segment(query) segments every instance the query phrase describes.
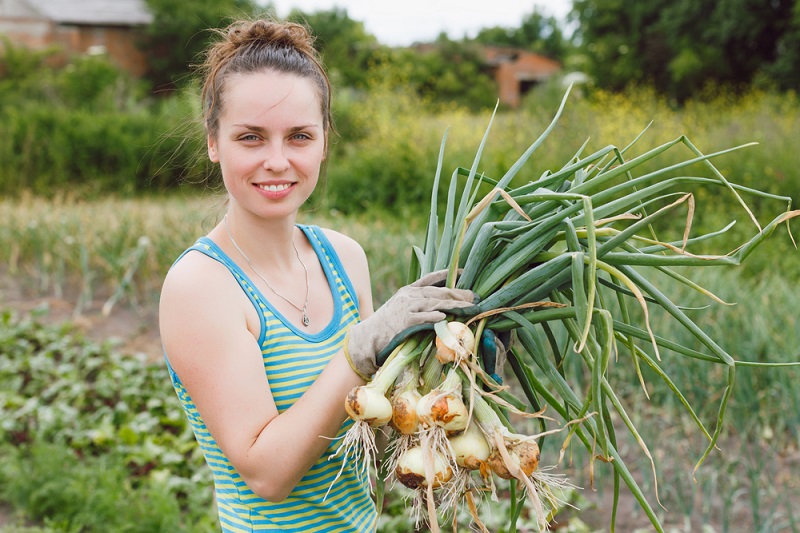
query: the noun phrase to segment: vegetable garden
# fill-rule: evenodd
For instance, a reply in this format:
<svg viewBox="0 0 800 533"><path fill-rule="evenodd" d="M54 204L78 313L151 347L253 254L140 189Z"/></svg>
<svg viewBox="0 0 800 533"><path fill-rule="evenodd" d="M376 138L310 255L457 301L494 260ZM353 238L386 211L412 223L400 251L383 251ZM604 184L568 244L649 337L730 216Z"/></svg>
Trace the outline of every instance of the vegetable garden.
<svg viewBox="0 0 800 533"><path fill-rule="evenodd" d="M612 125L620 114L593 114L591 144L578 136L588 101L576 96L559 110L561 116L536 139L511 116L498 115L483 142L475 127L480 117L436 116L422 128L398 118L399 135L438 136L447 122L451 141L466 129L469 142L442 143L438 159L422 141L411 159L430 161L413 172L426 175L430 209L397 206L361 215L342 214L321 202L308 218L340 229L365 244L376 279L376 299L382 300L403 282L445 267L451 271L447 283L474 290L482 299L472 315L452 317L473 329L478 346L465 351L444 330L413 332L387 359L386 391L422 381L421 396L433 390L460 393L471 423L508 472L492 475L488 457L479 456L475 472L454 458L432 419L422 424L426 442L438 442L455 484L437 487L428 462L409 489L395 483L393 461L352 448L353 460L363 460L384 506L380 531L472 525L494 531L535 531L547 523L573 531L616 530L716 527L723 531L798 531L792 497L798 493L797 458L800 397L796 391L798 330L794 310L799 295L791 279L800 270L790 234L792 176L759 184L759 151L774 147L738 147L741 131L724 139L707 137L707 127L691 128L709 109L685 118L688 138L676 133L665 141L663 125L642 131ZM20 530L103 531L112 524L129 531L214 531L213 519L208 514L210 485L160 364L86 341L68 326L54 327L6 311L2 325L0 497L22 516ZM199 193L192 197L81 200L65 194L48 200L25 196L0 202L0 243L4 272L31 294L50 294L74 302L77 317L96 308L112 316L117 308L151 309L165 268L199 227L207 227L215 217L214 199ZM388 130L338 149L339 164L361 151L364 174L375 164L402 165L370 148L390 139ZM514 332L505 372L489 372L482 346L493 338ZM520 470L513 456L518 441L536 445L539 465L531 471ZM436 333L459 354L446 364L431 356ZM139 520L148 505L158 507L161 523ZM524 132L526 148L507 142L511 130ZM331 169L331 189L345 171ZM763 175L775 175L784 154ZM412 431L406 440L414 444L424 437ZM406 504L418 511L409 519ZM775 133L752 130L759 137Z"/></svg>

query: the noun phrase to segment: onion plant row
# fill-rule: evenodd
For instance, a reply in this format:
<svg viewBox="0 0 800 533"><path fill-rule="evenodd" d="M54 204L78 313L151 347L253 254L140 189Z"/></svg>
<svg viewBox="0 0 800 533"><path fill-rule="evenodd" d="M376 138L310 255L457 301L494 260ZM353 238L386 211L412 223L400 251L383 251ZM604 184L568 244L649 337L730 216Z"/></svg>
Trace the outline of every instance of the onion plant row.
<svg viewBox="0 0 800 533"><path fill-rule="evenodd" d="M442 141L424 243L413 248L410 279L447 269L446 286L472 290L480 298L474 307L450 313L446 322L411 329L398 336L379 357L384 364L368 385L352 390L345 405L353 421L339 451L356 460L363 475L377 474L379 497L398 482L413 490L411 506L417 523L438 532L440 518L455 521L461 506L471 513L473 527L486 531L480 508L499 496L497 477L511 481L509 528L513 531L526 497L540 530L546 530L566 498L563 489L572 487L557 466L573 442L585 450L591 461L601 460L614 470L614 517L623 484L631 492L658 532L663 530L654 507L659 503L656 467L647 443L637 429L608 370L614 365L632 365L647 398L644 365L668 386L707 443L695 471L715 449L724 425L738 367L755 363L738 360L691 319L686 308L667 294L659 281L670 278L716 302L725 303L678 268L739 265L777 228L800 213L791 209L791 199L736 185L718 171L712 160L746 145L705 155L684 135L633 156L647 130L624 146L610 145L588 154L586 142L563 167L522 185L511 183L554 130L568 98L569 90L551 123L502 177L480 174L481 155L490 137L491 121L471 166L452 171L442 215L438 196L447 136ZM700 242L705 249L734 225L696 236L692 230L697 188L717 188L719 194L730 194L741 206L753 235L734 249L714 254L692 252ZM727 378L720 392L716 420L703 421L668 372L665 353L675 365L686 357L724 368ZM654 496L648 497L620 453L621 432L629 433L652 466ZM654 307L662 308L675 325L688 331L698 344L685 345L660 335L649 314ZM747 197L758 197L782 207L768 223L762 224L748 206ZM539 457L545 434L563 438L562 457ZM585 368L588 386L565 373L564 361L576 357ZM391 428L387 450L382 456L373 439L378 428ZM513 426L522 417L535 419L536 434L522 435ZM659 155L680 149L685 155L679 162L658 168ZM673 221L680 220L678 237L665 239L658 234ZM508 354L505 368L496 367L497 355ZM554 468L539 468L540 459Z"/></svg>

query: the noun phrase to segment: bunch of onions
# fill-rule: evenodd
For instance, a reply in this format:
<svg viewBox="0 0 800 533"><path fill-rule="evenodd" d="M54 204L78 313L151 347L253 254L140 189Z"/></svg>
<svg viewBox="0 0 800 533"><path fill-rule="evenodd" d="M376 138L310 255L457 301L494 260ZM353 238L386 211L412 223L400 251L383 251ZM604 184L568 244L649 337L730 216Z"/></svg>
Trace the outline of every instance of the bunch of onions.
<svg viewBox="0 0 800 533"><path fill-rule="evenodd" d="M399 460L405 451L418 444L419 440L417 436L419 425L416 409L421 396L418 391L419 375L419 361L415 360L407 366L397 383L392 394L391 403L392 416L389 425L394 430L396 436L389 444L388 472L393 472L396 468Z"/></svg>
<svg viewBox="0 0 800 533"><path fill-rule="evenodd" d="M352 388L345 401L345 408L353 423L345 434L342 444L336 453L342 453L345 458L342 468L351 460L356 462L358 474L369 477L369 466L376 466L377 449L374 429L385 426L392 418L393 410L387 395L398 377L412 361L418 359L421 352L425 347L425 343L416 338L412 338L399 345L375 375L370 383Z"/></svg>
<svg viewBox="0 0 800 533"><path fill-rule="evenodd" d="M653 459L614 388L607 369L618 346L626 349L644 388L644 377L638 366L643 361L669 384L709 442L697 466L715 449L735 378L737 362L655 284L664 275L718 302L722 301L687 277L672 270L676 266L738 265L779 226L800 213L786 209L762 227L740 195L753 194L769 200L792 200L732 184L711 164L711 158L729 150L705 156L683 135L627 160L629 150L642 136L619 148L611 143L589 155L581 145L565 165L530 182L512 187L512 181L554 127L566 104L566 95L551 124L503 175L490 179L478 169L488 130L470 168L453 171L442 226L438 212L443 143L433 187L425 242L413 248L412 272L418 277L447 267L447 287L471 290L480 297L474 308L450 312L449 324L437 324L436 356L425 360L417 412L419 426L415 434L424 453L443 458L453 472L452 479L425 476L430 526L435 529L436 514L431 511L433 490L446 491L466 472L479 472L481 481L490 484L495 477L523 485L542 527L549 520L540 496L545 478L539 467L539 449L532 437L518 434L504 425L492 407L525 404L485 371L467 337L475 331L514 332L517 346L507 354L509 365L528 404L554 409L592 460L599 455L629 489L657 530L662 531L657 515L617 449L612 420L620 420L636 440L656 471ZM700 184L704 189L718 185L745 209L756 227L754 237L719 255L695 255L688 250L727 231L733 225L706 235L690 236L695 206L694 195L682 191ZM660 349L727 368L715 429L709 431L680 393L660 359ZM407 365L435 347L428 333L415 330L399 337L419 344L384 365L393 369L372 383L384 398L400 373L393 365ZM388 414L386 403L354 394L352 412L364 435L351 440L360 443ZM659 306L666 317L699 341L686 346L657 336L651 326L648 306ZM487 457L483 448L469 461L453 448L472 425L479 429L490 450ZM588 388L562 371L561 357L568 353L576 358L582 372L591 377ZM659 157L673 147L686 148L691 155L662 169L652 170ZM674 237L660 239L652 228L667 226L681 209L687 212ZM703 178L683 170L704 164ZM553 322L565 336L554 335ZM492 189L482 196L480 189Z"/></svg>

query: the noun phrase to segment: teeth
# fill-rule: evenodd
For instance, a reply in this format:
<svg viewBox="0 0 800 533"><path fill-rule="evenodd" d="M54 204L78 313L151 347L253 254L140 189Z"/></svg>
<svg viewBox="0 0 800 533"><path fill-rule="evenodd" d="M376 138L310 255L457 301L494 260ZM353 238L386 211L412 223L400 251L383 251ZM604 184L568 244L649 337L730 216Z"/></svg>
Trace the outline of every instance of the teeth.
<svg viewBox="0 0 800 533"><path fill-rule="evenodd" d="M258 185L258 187L265 191L274 192L283 191L289 188L291 186L288 184L281 184L279 185Z"/></svg>

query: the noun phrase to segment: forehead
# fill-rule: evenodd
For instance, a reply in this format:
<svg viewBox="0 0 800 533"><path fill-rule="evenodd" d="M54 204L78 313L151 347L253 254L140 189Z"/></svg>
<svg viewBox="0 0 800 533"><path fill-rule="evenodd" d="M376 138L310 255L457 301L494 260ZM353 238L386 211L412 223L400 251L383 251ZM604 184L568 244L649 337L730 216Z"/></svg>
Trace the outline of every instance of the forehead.
<svg viewBox="0 0 800 533"><path fill-rule="evenodd" d="M256 73L236 74L228 76L223 96L224 102L222 119L240 120L247 119L252 120L259 118L295 117L300 120L322 122L320 95L312 80L301 76L274 71L265 71Z"/></svg>

